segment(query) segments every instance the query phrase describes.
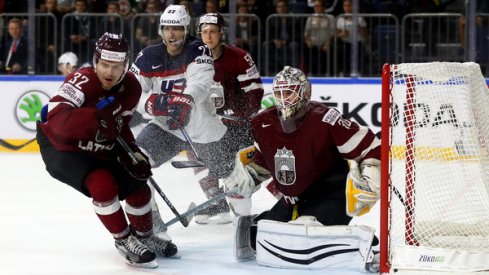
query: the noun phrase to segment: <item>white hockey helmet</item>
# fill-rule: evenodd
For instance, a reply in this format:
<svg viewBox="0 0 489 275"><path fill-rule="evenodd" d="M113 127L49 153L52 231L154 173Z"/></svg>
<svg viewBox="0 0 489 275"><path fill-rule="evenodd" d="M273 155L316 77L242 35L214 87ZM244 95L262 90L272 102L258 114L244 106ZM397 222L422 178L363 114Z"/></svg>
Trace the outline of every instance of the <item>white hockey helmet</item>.
<svg viewBox="0 0 489 275"><path fill-rule="evenodd" d="M165 26L183 26L185 30L185 36L187 35L191 19L184 5L175 5L171 4L164 11L160 17L159 30L159 35L161 36L163 35L162 28Z"/></svg>
<svg viewBox="0 0 489 275"><path fill-rule="evenodd" d="M284 69L275 76L272 87L274 100L283 120L291 118L301 110L305 106L309 103L311 96L311 84L304 73L300 70L289 66L285 66Z"/></svg>
<svg viewBox="0 0 489 275"><path fill-rule="evenodd" d="M58 59L58 65L66 64L70 64L72 67L78 65L78 59L76 54L72 52L64 52Z"/></svg>

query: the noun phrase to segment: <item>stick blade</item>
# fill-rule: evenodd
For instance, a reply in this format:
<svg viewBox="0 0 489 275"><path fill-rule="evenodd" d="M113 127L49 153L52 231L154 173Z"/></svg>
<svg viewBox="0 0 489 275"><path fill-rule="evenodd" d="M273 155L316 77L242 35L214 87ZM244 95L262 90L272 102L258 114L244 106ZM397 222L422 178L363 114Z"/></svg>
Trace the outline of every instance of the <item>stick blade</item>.
<svg viewBox="0 0 489 275"><path fill-rule="evenodd" d="M188 161L172 161L171 164L174 168L180 169L185 168L192 168L205 167L205 165L203 162L196 160L190 160Z"/></svg>

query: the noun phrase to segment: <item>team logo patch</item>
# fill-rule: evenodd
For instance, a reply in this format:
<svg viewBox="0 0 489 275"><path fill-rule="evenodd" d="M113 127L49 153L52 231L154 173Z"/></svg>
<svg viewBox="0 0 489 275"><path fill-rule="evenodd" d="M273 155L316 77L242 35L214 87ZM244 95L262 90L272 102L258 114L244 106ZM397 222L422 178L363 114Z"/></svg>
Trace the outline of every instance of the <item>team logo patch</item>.
<svg viewBox="0 0 489 275"><path fill-rule="evenodd" d="M252 77L258 75L259 75L259 73L257 68L254 64L252 67L246 70L247 75L248 77Z"/></svg>
<svg viewBox="0 0 489 275"><path fill-rule="evenodd" d="M292 151L288 150L284 147L283 149L278 149L274 157L275 167L275 177L281 185L291 185L295 183L296 179L295 157Z"/></svg>
<svg viewBox="0 0 489 275"><path fill-rule="evenodd" d="M64 98L75 105L76 107L80 107L84 102L85 100L85 96L83 92L75 86L69 83L64 83L59 89L59 90L57 94L58 95Z"/></svg>
<svg viewBox="0 0 489 275"><path fill-rule="evenodd" d="M337 110L332 108L330 109L329 109L327 113L326 113L322 119L322 121L327 123L331 125L334 125L338 120L341 116L340 112Z"/></svg>

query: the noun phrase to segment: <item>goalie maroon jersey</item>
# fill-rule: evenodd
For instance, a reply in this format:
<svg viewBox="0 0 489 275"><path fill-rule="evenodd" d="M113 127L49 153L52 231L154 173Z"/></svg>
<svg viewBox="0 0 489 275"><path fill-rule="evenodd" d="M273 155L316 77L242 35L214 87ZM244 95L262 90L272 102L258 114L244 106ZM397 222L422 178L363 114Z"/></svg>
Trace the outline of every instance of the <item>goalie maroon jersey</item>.
<svg viewBox="0 0 489 275"><path fill-rule="evenodd" d="M239 48L227 45L223 45L221 54L218 59L214 60L214 65L216 73L213 80L220 82L224 89L225 105L217 110L218 114L223 114L247 119L257 112L261 106L261 100L264 93L261 79L257 68L250 54ZM230 120L222 119L226 123L233 123Z"/></svg>
<svg viewBox="0 0 489 275"><path fill-rule="evenodd" d="M121 127L121 136L127 143L134 142L134 138L128 124L137 106L141 93L141 88L137 80L132 73L128 72L120 83L116 85L110 90L104 90L95 72L93 67L85 67L69 75L59 89L57 93L49 102L48 109L47 122L41 124L43 131L55 148L60 151L78 151L87 152L102 158L107 158L114 146L114 141L98 140L97 137L99 123L95 115L96 111L96 105L100 100L113 95L122 108L123 125Z"/></svg>
<svg viewBox="0 0 489 275"><path fill-rule="evenodd" d="M308 110L300 126L293 132L289 134L284 133L278 116L276 107L272 107L260 113L253 118L252 123L253 132L258 149L254 159L257 164L263 166L272 173L273 179L272 184L286 196L294 198L298 197L300 201L311 192L325 192L325 197L334 198L344 198L344 194L346 179L349 169L346 159L358 161L369 158L380 159L380 142L371 130L343 117L339 111L317 102L309 102Z"/></svg>

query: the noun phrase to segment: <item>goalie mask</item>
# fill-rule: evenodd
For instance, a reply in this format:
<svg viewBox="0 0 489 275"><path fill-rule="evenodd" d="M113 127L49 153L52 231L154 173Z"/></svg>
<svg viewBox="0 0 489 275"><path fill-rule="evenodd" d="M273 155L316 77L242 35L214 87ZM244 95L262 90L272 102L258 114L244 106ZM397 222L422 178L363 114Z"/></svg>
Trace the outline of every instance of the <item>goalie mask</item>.
<svg viewBox="0 0 489 275"><path fill-rule="evenodd" d="M129 64L129 47L127 42L125 38L120 34L115 34L106 32L99 38L95 44L95 51L93 57L93 65L95 69L100 58L101 59L114 62L124 62L124 71L119 79L116 84L118 84L124 77L127 72Z"/></svg>
<svg viewBox="0 0 489 275"><path fill-rule="evenodd" d="M177 42L183 43L188 33L189 25L191 19L184 5L169 5L164 11L160 17L159 30L159 35L162 36L163 43L167 43L163 34L163 28L166 26L180 26L184 28L184 35L183 40Z"/></svg>
<svg viewBox="0 0 489 275"><path fill-rule="evenodd" d="M273 95L282 125L282 127L285 133L290 133L294 131L298 128L300 121L299 121L304 115L311 96L311 85L306 76L301 70L289 66L285 66L284 69L275 76L272 87Z"/></svg>

